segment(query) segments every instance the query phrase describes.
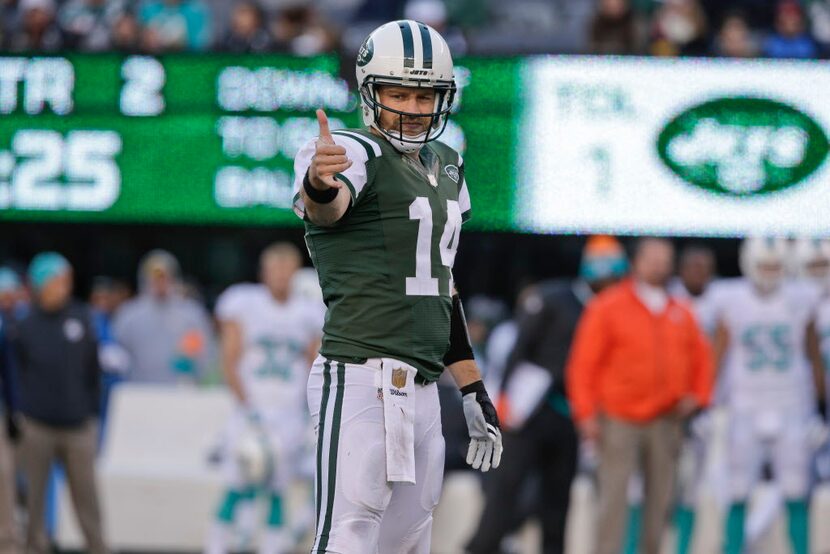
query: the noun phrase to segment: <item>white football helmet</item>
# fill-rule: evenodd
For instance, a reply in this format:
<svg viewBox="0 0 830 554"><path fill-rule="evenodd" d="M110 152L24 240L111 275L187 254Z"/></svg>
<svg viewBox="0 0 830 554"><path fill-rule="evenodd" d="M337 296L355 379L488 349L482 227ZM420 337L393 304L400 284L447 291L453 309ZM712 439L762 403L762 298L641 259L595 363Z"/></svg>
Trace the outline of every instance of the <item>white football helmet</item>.
<svg viewBox="0 0 830 554"><path fill-rule="evenodd" d="M749 237L744 240L741 246L739 256L739 263L742 274L746 277L763 293L768 293L777 289L782 283L786 277L789 254L789 246L786 239L773 237Z"/></svg>
<svg viewBox="0 0 830 554"><path fill-rule="evenodd" d="M455 97L456 89L453 73L453 62L447 43L439 33L425 24L409 20L400 20L387 23L374 30L364 41L358 53L356 64L356 74L360 97L364 124L373 127L383 134L398 151L406 153L415 152L426 143L439 137L446 127L447 119ZM424 114L404 112L387 107L379 102L377 87L385 85L431 88L436 92L433 112ZM431 117L431 124L428 131L417 136L405 136L403 130L403 117ZM400 115L398 131L384 129L379 122L381 109Z"/></svg>
<svg viewBox="0 0 830 554"><path fill-rule="evenodd" d="M830 290L830 239L824 239L803 237L796 240L794 244L794 259L797 276L812 281L824 291Z"/></svg>

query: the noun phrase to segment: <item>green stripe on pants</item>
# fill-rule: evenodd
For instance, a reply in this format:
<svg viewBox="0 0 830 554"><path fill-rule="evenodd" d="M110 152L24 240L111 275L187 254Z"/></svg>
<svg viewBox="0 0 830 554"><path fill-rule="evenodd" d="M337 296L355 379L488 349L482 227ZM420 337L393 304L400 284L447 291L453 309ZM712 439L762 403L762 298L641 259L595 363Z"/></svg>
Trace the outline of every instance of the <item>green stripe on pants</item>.
<svg viewBox="0 0 830 554"><path fill-rule="evenodd" d="M332 514L334 501L336 481L337 463L337 457L344 390L345 364L342 362L337 362L337 382L335 392L335 401L330 436L328 468L328 489L325 521L320 536L320 542L318 546L318 552L325 553L328 543L331 526Z"/></svg>
<svg viewBox="0 0 830 554"><path fill-rule="evenodd" d="M318 436L316 468L316 515L317 529L319 527L322 492L322 456L326 414L326 411L329 395L331 377L330 372L330 363L327 359L324 364L323 375L324 381L322 391L322 395L318 426Z"/></svg>

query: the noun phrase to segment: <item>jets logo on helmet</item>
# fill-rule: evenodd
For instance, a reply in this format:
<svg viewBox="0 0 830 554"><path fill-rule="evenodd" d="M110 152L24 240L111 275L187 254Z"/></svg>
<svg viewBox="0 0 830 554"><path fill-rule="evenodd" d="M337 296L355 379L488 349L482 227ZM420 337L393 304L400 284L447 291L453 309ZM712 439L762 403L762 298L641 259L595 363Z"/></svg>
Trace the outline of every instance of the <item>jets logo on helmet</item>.
<svg viewBox="0 0 830 554"><path fill-rule="evenodd" d="M369 35L358 53L356 72L364 124L374 128L383 134L397 150L408 153L415 152L424 144L439 137L446 127L448 115L452 107L456 91L456 86L453 75L453 64L448 45L438 32L424 24L409 20L401 20L384 24ZM433 89L435 93L435 104L431 113L411 113L393 109L382 104L378 98L378 88L384 85ZM431 118L430 124L427 131L417 136L405 136L403 130L403 117ZM400 116L400 127L394 130L384 129L379 120L382 109Z"/></svg>
<svg viewBox="0 0 830 554"><path fill-rule="evenodd" d="M787 240L783 238L765 237L751 237L744 240L741 246L739 257L739 262L742 273L763 293L770 293L777 289L785 279L787 271L787 263L789 259L789 246Z"/></svg>
<svg viewBox="0 0 830 554"><path fill-rule="evenodd" d="M374 50L373 42L370 36L365 40L358 53L357 62L357 67L362 67L368 64L371 60L373 56Z"/></svg>

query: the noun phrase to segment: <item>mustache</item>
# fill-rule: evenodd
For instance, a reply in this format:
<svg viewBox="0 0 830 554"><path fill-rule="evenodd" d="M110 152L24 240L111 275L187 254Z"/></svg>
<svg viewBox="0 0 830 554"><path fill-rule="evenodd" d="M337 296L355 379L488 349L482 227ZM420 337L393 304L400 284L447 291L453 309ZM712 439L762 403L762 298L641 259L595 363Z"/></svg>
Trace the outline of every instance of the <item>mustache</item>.
<svg viewBox="0 0 830 554"><path fill-rule="evenodd" d="M431 117L399 116L392 124L393 129L401 129L403 126L416 125L422 130L427 130L431 125Z"/></svg>
<svg viewBox="0 0 830 554"><path fill-rule="evenodd" d="M416 124L424 126L428 125L431 118L427 117L418 117L406 116L404 117L398 117L395 122L396 125L405 124Z"/></svg>

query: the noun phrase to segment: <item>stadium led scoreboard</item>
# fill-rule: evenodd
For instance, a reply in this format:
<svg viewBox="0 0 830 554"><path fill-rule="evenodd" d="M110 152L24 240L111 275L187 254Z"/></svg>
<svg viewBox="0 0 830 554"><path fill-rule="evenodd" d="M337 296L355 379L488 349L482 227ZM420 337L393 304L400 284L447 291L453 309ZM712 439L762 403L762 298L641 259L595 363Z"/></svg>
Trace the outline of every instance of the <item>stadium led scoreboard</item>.
<svg viewBox="0 0 830 554"><path fill-rule="evenodd" d="M159 59L141 56L88 56L80 57L0 57L0 207L3 216L22 219L191 223L295 223L290 214L292 159L299 146L317 131L313 110L322 106L339 124L338 114L353 115L355 103L346 83L337 77L337 61L331 58L298 59L289 57L241 58L174 56Z"/></svg>
<svg viewBox="0 0 830 554"><path fill-rule="evenodd" d="M357 95L339 75L339 61L334 57L175 55L161 57L106 55L78 55L39 57L0 57L0 220L131 222L194 224L301 225L291 210L293 158L299 148L317 134L316 108L326 109L332 128L360 125ZM482 114L472 108L458 118L468 120L472 130L480 132L488 126L509 128L510 108L498 110L498 101L483 100L475 103L488 113ZM496 197L479 211L481 225L506 226L509 213ZM510 181L511 162L503 157L482 165L482 171L496 172L498 183ZM442 138L463 152L467 140L461 125L453 120ZM462 90L469 81L470 69L459 66L457 71ZM513 139L506 136L492 143L506 152ZM509 198L510 190L500 190L495 196Z"/></svg>
<svg viewBox="0 0 830 554"><path fill-rule="evenodd" d="M733 236L756 233L830 235L830 219L824 214L830 203L830 101L830 65L824 62L737 61L537 56L524 58L465 58L457 61L458 100L442 140L462 152L473 204L471 228L543 233L644 233ZM51 221L300 226L291 209L294 154L318 132L314 109L326 109L333 128L360 125L358 96L341 75L346 71L335 56L302 58L280 55L72 55L60 56L0 56L0 221Z"/></svg>
<svg viewBox="0 0 830 554"><path fill-rule="evenodd" d="M517 150L524 156L516 168L517 194L515 225L534 232L617 232L680 235L738 236L754 234L830 236L830 164L827 159L830 152L830 63L806 61L554 57L529 59L523 66L522 129Z"/></svg>

